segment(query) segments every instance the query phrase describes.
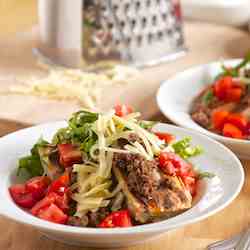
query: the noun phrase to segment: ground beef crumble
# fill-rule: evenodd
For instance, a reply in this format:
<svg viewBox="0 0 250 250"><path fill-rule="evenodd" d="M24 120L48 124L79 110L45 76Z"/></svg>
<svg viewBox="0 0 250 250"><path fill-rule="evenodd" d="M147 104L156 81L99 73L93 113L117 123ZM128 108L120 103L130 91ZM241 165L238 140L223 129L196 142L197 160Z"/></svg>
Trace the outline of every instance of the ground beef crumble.
<svg viewBox="0 0 250 250"><path fill-rule="evenodd" d="M117 167L121 169L123 173L127 176L127 180L128 186L131 192L136 196L142 200L146 201L152 199L154 196L155 190L156 192L160 185L160 178L158 171L158 164L157 160L150 161L143 158L142 156L133 154L115 154L113 162Z"/></svg>

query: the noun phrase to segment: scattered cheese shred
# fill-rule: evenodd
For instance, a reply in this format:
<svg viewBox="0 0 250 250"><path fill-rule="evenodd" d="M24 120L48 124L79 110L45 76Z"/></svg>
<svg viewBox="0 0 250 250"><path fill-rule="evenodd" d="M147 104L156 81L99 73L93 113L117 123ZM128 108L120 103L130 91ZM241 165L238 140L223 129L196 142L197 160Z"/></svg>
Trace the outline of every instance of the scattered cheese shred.
<svg viewBox="0 0 250 250"><path fill-rule="evenodd" d="M101 99L103 90L106 86L110 86L120 84L126 84L133 78L134 78L140 73L135 69L124 66L116 66L112 69L102 73L92 73L74 69L62 69L64 68L51 69L46 77L42 78L37 78L37 77L25 80L22 84L11 86L6 93L38 96L58 100L67 100L77 102L80 106L97 111Z"/></svg>

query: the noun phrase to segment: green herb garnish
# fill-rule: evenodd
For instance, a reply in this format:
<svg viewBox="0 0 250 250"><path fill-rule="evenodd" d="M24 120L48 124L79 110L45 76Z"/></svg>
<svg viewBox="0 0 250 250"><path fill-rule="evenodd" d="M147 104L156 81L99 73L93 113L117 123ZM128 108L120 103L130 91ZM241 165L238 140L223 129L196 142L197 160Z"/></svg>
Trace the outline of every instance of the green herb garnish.
<svg viewBox="0 0 250 250"><path fill-rule="evenodd" d="M43 169L38 151L38 147L48 145L48 142L40 138L36 144L33 147L30 152L31 152L31 154L27 156L23 157L19 159L17 175L19 176L32 177L39 176L43 175L44 170Z"/></svg>
<svg viewBox="0 0 250 250"><path fill-rule="evenodd" d="M79 112L72 114L74 115L70 118L68 127L60 129L58 131L53 138L52 142L55 144L67 143L78 144L80 145L80 149L87 153L89 152L92 146L96 143L98 138L94 130L93 129L93 124L98 118L98 114L96 113L91 112L87 111L79 111Z"/></svg>
<svg viewBox="0 0 250 250"><path fill-rule="evenodd" d="M216 176L215 174L208 172L202 172L198 173L198 178L201 179L206 178L210 178L210 179Z"/></svg>
<svg viewBox="0 0 250 250"><path fill-rule="evenodd" d="M153 127L158 123L154 121L150 121L140 120L138 123L138 125L144 129L149 130L153 128Z"/></svg>
<svg viewBox="0 0 250 250"><path fill-rule="evenodd" d="M221 74L220 74L215 78L217 79L223 76L227 76L238 77L239 75L239 70L244 67L249 63L250 63L250 53L248 53L245 57L239 64L234 67L229 67L229 68L224 65L222 65L222 70L223 70Z"/></svg>
<svg viewBox="0 0 250 250"><path fill-rule="evenodd" d="M208 106L210 102L211 103L215 97L212 90L210 90L206 91L206 92L202 97L202 103L207 106L207 104Z"/></svg>

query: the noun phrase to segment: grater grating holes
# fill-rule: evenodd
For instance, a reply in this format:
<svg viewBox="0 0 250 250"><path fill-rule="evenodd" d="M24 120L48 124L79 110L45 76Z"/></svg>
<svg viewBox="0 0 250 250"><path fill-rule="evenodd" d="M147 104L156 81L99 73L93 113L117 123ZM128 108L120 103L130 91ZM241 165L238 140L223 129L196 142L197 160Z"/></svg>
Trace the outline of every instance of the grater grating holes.
<svg viewBox="0 0 250 250"><path fill-rule="evenodd" d="M128 3L127 2L124 6L124 10L126 14L128 12L130 8L130 4Z"/></svg>
<svg viewBox="0 0 250 250"><path fill-rule="evenodd" d="M157 16L154 15L152 18L152 25L155 26L157 25Z"/></svg>
<svg viewBox="0 0 250 250"><path fill-rule="evenodd" d="M152 45L157 42L161 41L162 50L164 50L164 43L166 48L179 46L183 44L183 40L181 24L174 14L173 17L174 9L171 0L105 0L107 1L100 0L96 0L102 6L101 8L102 12L99 18L102 26L106 31L110 33L110 38L109 43L103 42L103 46L110 46L112 42L112 50L117 50L121 49L128 50L122 53L127 54L129 48L129 53L134 56L137 53L136 50L141 48L145 49L149 44ZM97 43L95 47L98 47Z"/></svg>

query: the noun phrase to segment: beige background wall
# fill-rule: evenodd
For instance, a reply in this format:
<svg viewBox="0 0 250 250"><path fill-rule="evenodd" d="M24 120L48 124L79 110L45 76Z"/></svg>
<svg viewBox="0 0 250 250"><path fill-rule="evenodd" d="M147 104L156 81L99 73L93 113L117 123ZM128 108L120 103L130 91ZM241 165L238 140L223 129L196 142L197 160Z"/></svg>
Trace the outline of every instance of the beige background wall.
<svg viewBox="0 0 250 250"><path fill-rule="evenodd" d="M37 17L36 13L37 0L0 0L0 37L12 35L18 31L24 31L30 29L31 26L35 23L37 23Z"/></svg>

